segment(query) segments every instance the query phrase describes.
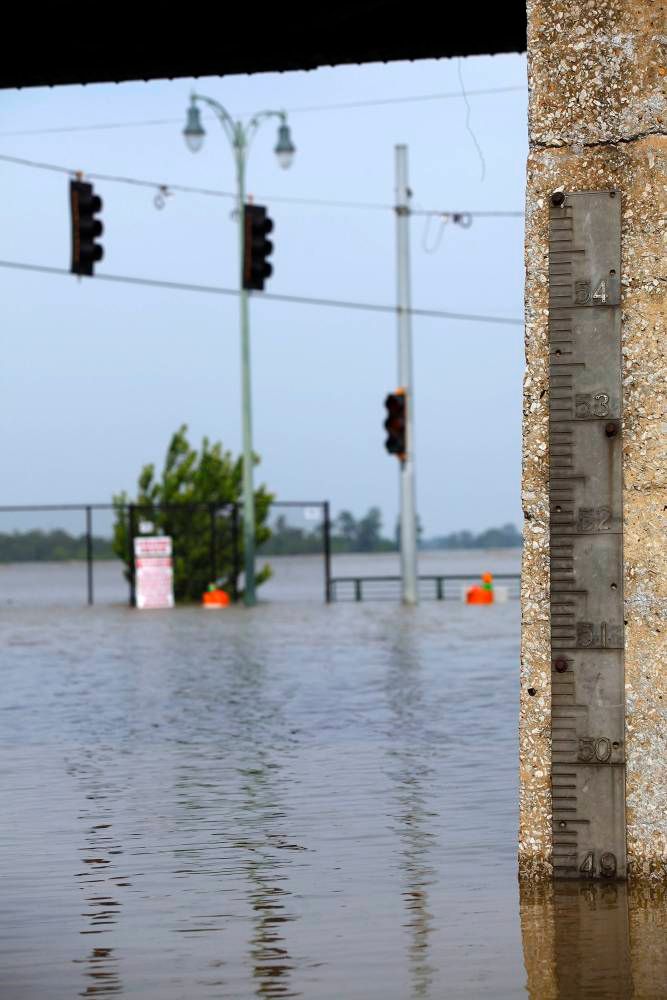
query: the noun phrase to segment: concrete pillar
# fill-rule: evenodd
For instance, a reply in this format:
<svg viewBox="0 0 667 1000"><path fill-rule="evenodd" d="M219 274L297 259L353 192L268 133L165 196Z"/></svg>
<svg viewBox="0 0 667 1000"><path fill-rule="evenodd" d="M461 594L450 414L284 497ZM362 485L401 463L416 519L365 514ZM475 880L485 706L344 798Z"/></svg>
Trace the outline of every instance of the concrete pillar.
<svg viewBox="0 0 667 1000"><path fill-rule="evenodd" d="M549 194L559 187L574 191L618 188L622 197L622 291L626 722L627 793L626 797L629 874L634 879L667 880L667 754L666 563L667 459L665 447L665 240L667 28L664 3L651 0L528 0L529 134L526 215L526 367L524 394L523 504L525 523L522 593L522 639L520 753L520 875L530 879L551 877L549 568L548 473L547 227Z"/></svg>

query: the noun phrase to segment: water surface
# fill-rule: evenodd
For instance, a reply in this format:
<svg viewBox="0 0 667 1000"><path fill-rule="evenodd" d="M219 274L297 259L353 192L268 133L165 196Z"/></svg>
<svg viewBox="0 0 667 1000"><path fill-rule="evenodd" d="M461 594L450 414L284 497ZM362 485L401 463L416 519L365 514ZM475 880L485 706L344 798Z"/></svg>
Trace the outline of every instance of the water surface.
<svg viewBox="0 0 667 1000"><path fill-rule="evenodd" d="M270 603L216 613L194 608L142 613L121 607L4 609L1 613L2 885L0 908L0 996L15 1000L108 996L185 1000L302 997L311 1000L389 1000L465 998L664 996L664 899L654 894L629 906L623 889L603 899L596 887L575 887L571 897L529 893L520 900L516 878L517 798L518 604L471 608L452 602L418 607ZM577 927L569 940L562 927Z"/></svg>

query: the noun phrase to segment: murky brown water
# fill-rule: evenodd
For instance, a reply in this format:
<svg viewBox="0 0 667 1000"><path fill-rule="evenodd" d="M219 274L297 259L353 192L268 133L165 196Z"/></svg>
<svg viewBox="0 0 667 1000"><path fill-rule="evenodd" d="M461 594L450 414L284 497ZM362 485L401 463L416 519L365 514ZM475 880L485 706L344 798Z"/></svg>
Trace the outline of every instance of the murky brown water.
<svg viewBox="0 0 667 1000"><path fill-rule="evenodd" d="M666 996L665 897L612 886L520 891L516 882L518 607L515 602L486 609L435 603L411 610L389 605L270 605L215 614L197 609L140 613L121 608L50 610L19 608L1 611L2 885L0 908L0 997L14 1000L112 996L183 1000L301 997L311 1000L403 1000L410 998L657 998Z"/></svg>

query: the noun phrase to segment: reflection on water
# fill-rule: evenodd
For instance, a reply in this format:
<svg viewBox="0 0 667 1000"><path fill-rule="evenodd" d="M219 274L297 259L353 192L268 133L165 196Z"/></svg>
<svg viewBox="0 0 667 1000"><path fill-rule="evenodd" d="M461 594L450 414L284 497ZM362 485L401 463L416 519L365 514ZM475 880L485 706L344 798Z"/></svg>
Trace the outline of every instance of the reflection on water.
<svg viewBox="0 0 667 1000"><path fill-rule="evenodd" d="M280 828L286 814L279 801L279 789L284 780L283 768L270 760L270 756L258 743L256 760L243 774L242 794L244 795L248 824L253 831L252 839L243 839L235 845L244 853L243 868L248 883L247 894L253 913L249 947L249 960L256 982L256 992L258 997L295 997L301 994L290 990L290 973L293 968L283 926L296 919L289 909L291 893L287 887L288 879L281 851L298 851L302 849L298 844L287 842Z"/></svg>
<svg viewBox="0 0 667 1000"><path fill-rule="evenodd" d="M664 888L613 884L558 882L553 885L533 886L522 884L520 905L527 987L531 1000L655 1000L667 996L667 898Z"/></svg>
<svg viewBox="0 0 667 1000"><path fill-rule="evenodd" d="M123 852L113 832L113 802L117 799L120 790L110 785L104 767L104 750L100 747L97 754L85 753L69 760L66 769L70 777L80 785L83 801L77 817L83 825L84 846L79 849L81 869L75 876L83 897L85 910L80 914L85 922L79 934L87 941L89 935L108 935L121 914L120 887L128 884L115 871L109 879L108 868ZM106 996L122 992L122 984L119 974L119 960L114 947L105 947L97 940L83 957L75 959L74 963L81 966L85 985L78 995L82 997Z"/></svg>
<svg viewBox="0 0 667 1000"><path fill-rule="evenodd" d="M437 848L437 812L429 807L433 794L432 790L436 777L435 769L428 764L428 756L437 753L437 743L430 744L427 755L422 740L422 728L426 718L421 666L414 647L407 641L404 633L397 629L392 637L386 683L386 695L391 714L387 752L389 776L395 784L393 827L399 839L399 864L402 875L402 897L406 913L405 925L409 932L408 953L411 994L415 999L429 997L432 981L436 970L430 960L429 952L433 927L433 916L429 909L429 888L436 881L436 870L430 859Z"/></svg>
<svg viewBox="0 0 667 1000"><path fill-rule="evenodd" d="M287 812L283 799L290 781L290 739L280 703L275 701L267 689L266 669L261 659L246 648L238 652L243 664L243 690L238 705L238 716L250 751L239 772L240 782L241 837L234 845L242 854L242 866L247 882L247 895L252 911L252 925L249 937L249 958L258 997L295 997L301 995L290 988L291 959L284 927L297 917L291 912L287 870L293 853L304 849L289 836ZM267 746L265 741L267 717L280 735Z"/></svg>
<svg viewBox="0 0 667 1000"><path fill-rule="evenodd" d="M85 961L86 971L84 975L93 982L86 986L78 995L82 997L94 997L111 995L122 992L122 987L117 972L117 964L118 960L114 955L114 948L93 947ZM82 961L78 959L74 961L78 963Z"/></svg>

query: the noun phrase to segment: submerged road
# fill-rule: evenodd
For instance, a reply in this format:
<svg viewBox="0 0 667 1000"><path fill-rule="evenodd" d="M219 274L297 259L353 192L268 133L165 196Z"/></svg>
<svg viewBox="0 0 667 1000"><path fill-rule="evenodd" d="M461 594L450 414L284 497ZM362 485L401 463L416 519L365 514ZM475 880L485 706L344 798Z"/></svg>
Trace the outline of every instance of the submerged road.
<svg viewBox="0 0 667 1000"><path fill-rule="evenodd" d="M552 995L627 997L617 946L597 948L591 991L549 993L554 968L541 968L533 949L554 925L553 901L540 896L523 900L523 939L516 872L517 802L518 604L514 602L487 608L431 603L412 610L390 605L267 605L218 613L195 609L139 613L123 608L3 609L0 703L3 813L0 921L0 997L17 1000L118 996L184 1000L303 997L309 1000L386 1000L526 997L528 969L532 1000ZM612 945L622 896L589 902L603 913L597 931ZM665 920L664 898L653 897L644 909L645 944ZM648 948L644 969L646 996L660 997L662 968ZM576 978L575 951L565 964Z"/></svg>

